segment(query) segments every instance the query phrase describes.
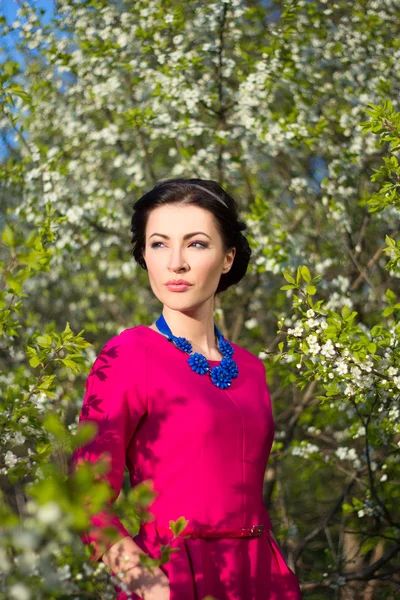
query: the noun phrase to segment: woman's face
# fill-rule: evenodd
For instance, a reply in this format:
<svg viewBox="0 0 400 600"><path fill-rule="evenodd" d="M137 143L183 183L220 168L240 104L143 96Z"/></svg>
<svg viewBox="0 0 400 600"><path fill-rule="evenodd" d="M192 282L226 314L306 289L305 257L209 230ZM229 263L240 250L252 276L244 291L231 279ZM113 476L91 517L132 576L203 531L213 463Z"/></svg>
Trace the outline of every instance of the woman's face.
<svg viewBox="0 0 400 600"><path fill-rule="evenodd" d="M152 289L159 301L172 308L181 310L193 308L214 297L221 275L229 271L236 252L235 247L224 254L222 239L215 225L212 213L205 209L194 205L166 205L155 208L149 215L146 228L144 256ZM170 291L166 285L169 280L184 279L193 285L181 292ZM183 237L196 232L199 232L186 239Z"/></svg>

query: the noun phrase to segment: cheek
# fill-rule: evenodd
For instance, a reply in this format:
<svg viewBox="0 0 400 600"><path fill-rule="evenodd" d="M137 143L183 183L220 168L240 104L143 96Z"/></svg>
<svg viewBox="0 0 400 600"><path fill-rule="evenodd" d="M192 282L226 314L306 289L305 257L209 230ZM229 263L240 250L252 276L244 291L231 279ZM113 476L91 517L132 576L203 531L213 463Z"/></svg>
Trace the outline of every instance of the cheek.
<svg viewBox="0 0 400 600"><path fill-rule="evenodd" d="M202 260L200 259L191 265L193 270L201 277L207 280L220 277L221 265L214 257L210 257Z"/></svg>
<svg viewBox="0 0 400 600"><path fill-rule="evenodd" d="M148 253L147 256L146 263L148 271L154 274L156 274L160 271L164 270L162 266L162 260L161 256L159 257L155 256L154 253Z"/></svg>

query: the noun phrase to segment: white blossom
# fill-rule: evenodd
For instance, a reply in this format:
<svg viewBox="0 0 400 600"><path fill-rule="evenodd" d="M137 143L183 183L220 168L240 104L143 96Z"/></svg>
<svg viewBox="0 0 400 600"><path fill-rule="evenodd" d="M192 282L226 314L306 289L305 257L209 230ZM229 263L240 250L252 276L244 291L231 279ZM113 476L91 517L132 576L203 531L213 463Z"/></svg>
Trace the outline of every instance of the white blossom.
<svg viewBox="0 0 400 600"><path fill-rule="evenodd" d="M295 328L289 328L287 332L290 335L292 335L296 337L301 337L304 330L303 326L301 324L297 324Z"/></svg>
<svg viewBox="0 0 400 600"><path fill-rule="evenodd" d="M318 354L321 348L320 344L318 343L318 339L316 335L314 334L310 334L306 339L307 342L309 346L309 350L310 354L314 355Z"/></svg>
<svg viewBox="0 0 400 600"><path fill-rule="evenodd" d="M43 523L47 525L51 525L57 523L60 519L62 515L59 505L55 501L50 501L40 506L37 511L37 516L39 520Z"/></svg>
<svg viewBox="0 0 400 600"><path fill-rule="evenodd" d="M322 346L321 350L321 354L327 358L335 356L336 352L333 345L332 340L327 340Z"/></svg>
<svg viewBox="0 0 400 600"><path fill-rule="evenodd" d="M12 584L9 589L9 597L14 600L30 600L32 596L31 597L31 592L28 587L21 583L16 583Z"/></svg>
<svg viewBox="0 0 400 600"><path fill-rule="evenodd" d="M6 465L10 468L14 467L17 464L18 460L17 456L9 450L8 450L5 455L4 457L4 461Z"/></svg>
<svg viewBox="0 0 400 600"><path fill-rule="evenodd" d="M356 450L353 448L343 447L339 447L335 452L336 456L341 460L347 460L352 461L356 469L361 467L361 462L357 455Z"/></svg>
<svg viewBox="0 0 400 600"><path fill-rule="evenodd" d="M304 458L308 458L311 455L315 453L319 453L320 449L317 445L309 443L301 443L300 445L296 445L291 447L291 454L295 456L300 456Z"/></svg>

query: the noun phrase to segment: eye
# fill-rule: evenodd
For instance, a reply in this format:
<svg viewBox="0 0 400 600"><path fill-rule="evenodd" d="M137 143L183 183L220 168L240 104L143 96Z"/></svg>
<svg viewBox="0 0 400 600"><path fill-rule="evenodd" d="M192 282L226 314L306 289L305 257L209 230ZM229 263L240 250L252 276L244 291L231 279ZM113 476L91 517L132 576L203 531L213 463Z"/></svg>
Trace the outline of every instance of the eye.
<svg viewBox="0 0 400 600"><path fill-rule="evenodd" d="M199 245L203 248L206 248L207 246L208 245L202 242L196 241L191 243L196 244L201 244Z"/></svg>
<svg viewBox="0 0 400 600"><path fill-rule="evenodd" d="M205 243L198 241L194 241L193 243L192 241L190 245L195 244L201 244L199 245L203 248L207 248L208 245ZM156 248L160 247L157 245L162 244L162 242L155 242L151 244L151 248Z"/></svg>

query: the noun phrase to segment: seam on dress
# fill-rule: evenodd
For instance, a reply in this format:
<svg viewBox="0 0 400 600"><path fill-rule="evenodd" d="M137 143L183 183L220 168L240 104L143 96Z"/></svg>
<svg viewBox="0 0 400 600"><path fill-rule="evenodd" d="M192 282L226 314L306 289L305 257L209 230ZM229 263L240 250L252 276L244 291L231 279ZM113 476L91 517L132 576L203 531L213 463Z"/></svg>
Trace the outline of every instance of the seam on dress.
<svg viewBox="0 0 400 600"><path fill-rule="evenodd" d="M242 412L231 396L227 389L225 391L229 397L231 401L237 409L240 415L241 420L242 432L242 461L241 459L242 465L242 527L245 527L245 479L244 456L244 427L243 416Z"/></svg>

